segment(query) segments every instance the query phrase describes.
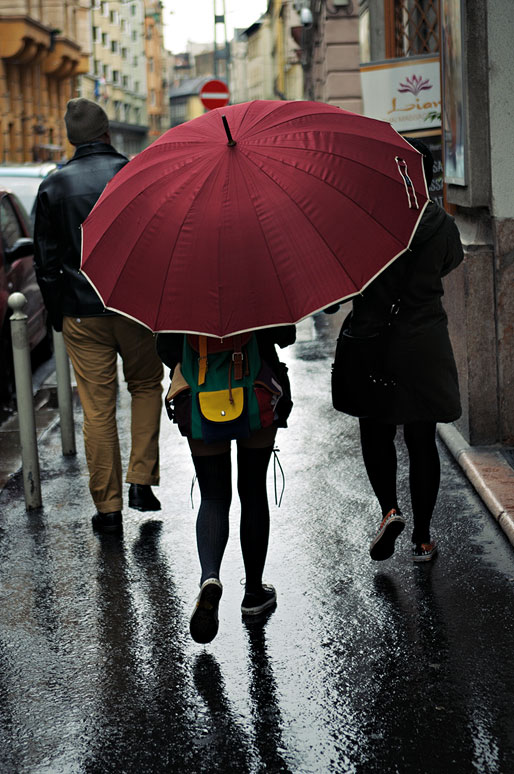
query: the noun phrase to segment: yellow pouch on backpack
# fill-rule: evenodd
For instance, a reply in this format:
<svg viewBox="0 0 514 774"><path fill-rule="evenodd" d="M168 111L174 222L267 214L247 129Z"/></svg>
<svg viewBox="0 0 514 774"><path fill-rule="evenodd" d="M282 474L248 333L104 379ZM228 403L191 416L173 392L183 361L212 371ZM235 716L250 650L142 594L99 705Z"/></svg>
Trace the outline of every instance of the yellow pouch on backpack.
<svg viewBox="0 0 514 774"><path fill-rule="evenodd" d="M236 387L236 388L207 392L198 392L198 399L200 412L205 419L212 422L229 422L239 418L243 412L245 405L244 387Z"/></svg>

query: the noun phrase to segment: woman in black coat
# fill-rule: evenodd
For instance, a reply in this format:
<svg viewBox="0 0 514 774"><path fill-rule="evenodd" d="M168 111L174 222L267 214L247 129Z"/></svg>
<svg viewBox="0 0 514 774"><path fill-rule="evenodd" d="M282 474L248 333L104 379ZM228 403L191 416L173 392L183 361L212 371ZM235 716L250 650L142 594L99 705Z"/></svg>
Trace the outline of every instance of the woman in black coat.
<svg viewBox="0 0 514 774"><path fill-rule="evenodd" d="M406 524L398 504L396 486L397 459L394 441L398 425L402 425L409 458L409 481L414 525L412 536L414 561L429 561L438 549L430 534L430 524L438 493L440 480L440 464L436 440L436 423L456 420L461 413L457 372L447 326L447 317L441 302L443 294L442 278L460 264L463 254L459 233L453 219L434 202L429 202L408 250L354 299L350 323L350 334L360 337L371 336L381 331L389 317L392 304L399 299L399 311L391 327L388 351L388 369L394 376L398 386L385 409L370 405L365 417L360 419L361 446L368 477L382 509L382 523L370 546L371 559L384 560L393 554L395 540ZM411 144L422 152L428 187L432 179L433 159L428 147L414 139Z"/></svg>

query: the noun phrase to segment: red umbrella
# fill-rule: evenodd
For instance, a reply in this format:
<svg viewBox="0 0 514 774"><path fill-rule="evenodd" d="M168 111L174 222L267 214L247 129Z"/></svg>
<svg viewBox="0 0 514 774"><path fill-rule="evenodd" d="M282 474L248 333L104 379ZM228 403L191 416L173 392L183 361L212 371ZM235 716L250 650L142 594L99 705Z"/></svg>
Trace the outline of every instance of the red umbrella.
<svg viewBox="0 0 514 774"><path fill-rule="evenodd" d="M82 268L107 307L128 315L155 331L186 331L222 337L241 331L296 322L336 302L355 295L408 246L428 199L421 156L388 124L317 102L257 101L217 109L170 130L132 160L110 182L83 226Z"/></svg>

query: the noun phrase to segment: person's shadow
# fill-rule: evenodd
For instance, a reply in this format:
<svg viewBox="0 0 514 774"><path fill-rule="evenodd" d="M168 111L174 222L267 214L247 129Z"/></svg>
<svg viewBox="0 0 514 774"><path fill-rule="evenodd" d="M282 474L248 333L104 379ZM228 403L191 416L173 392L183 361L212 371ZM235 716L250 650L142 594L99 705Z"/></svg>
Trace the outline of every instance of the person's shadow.
<svg viewBox="0 0 514 774"><path fill-rule="evenodd" d="M204 651L196 657L193 672L194 683L209 712L205 733L205 771L268 771L274 774L291 774L291 770L278 750L283 749L282 722L273 672L268 657L264 629L269 614L250 622L244 621L249 643L250 687L251 708L254 734L250 735L242 728L226 695L225 685L219 664L211 653ZM256 765L256 757L261 760ZM255 745L256 751L251 750Z"/></svg>
<svg viewBox="0 0 514 774"><path fill-rule="evenodd" d="M265 632L265 626L273 611L252 619L244 619L244 625L247 633L249 645L250 673L250 694L252 701L252 713L254 720L255 740L265 771L290 773L291 770L279 751L284 749L282 721L273 669L269 658Z"/></svg>
<svg viewBox="0 0 514 774"><path fill-rule="evenodd" d="M203 764L206 771L251 771L251 741L249 736L238 722L231 704L226 695L223 677L217 659L204 649L195 659L193 670L194 684L208 711L203 721L204 732L203 741Z"/></svg>
<svg viewBox="0 0 514 774"><path fill-rule="evenodd" d="M99 535L97 575L98 592L97 603L98 608L97 631L99 657L97 703L92 721L91 746L80 770L93 774L103 771L114 771L116 765L127 774L145 771L160 772L201 770L201 763L191 724L194 702L188 683L187 663L184 655L186 626L173 579L159 545L162 522L148 521L141 525L139 536L132 549L135 564L129 562L128 549L122 537Z"/></svg>
<svg viewBox="0 0 514 774"><path fill-rule="evenodd" d="M446 629L437 598L435 594L432 580L433 562L420 567L413 567L414 575L414 595L408 595L399 588L395 579L384 571L375 574L373 582L376 593L382 598L392 622L399 632L403 634L413 645L417 653L417 658L428 663L441 663L446 657L448 646L447 647Z"/></svg>
<svg viewBox="0 0 514 774"><path fill-rule="evenodd" d="M440 712L452 705L446 693L447 685L439 680L439 674L447 669L449 648L446 625L433 585L432 566L414 567L414 589L409 583L409 590L404 589L394 576L385 572L379 572L374 576L373 583L377 596L382 600L383 606L377 618L380 623L380 642L375 649L371 680L373 688L368 697L368 712L371 719L369 739L410 739L409 744L404 753L403 764L407 769L422 760L427 748L435 742L431 732L440 722ZM378 743L363 768L379 765L383 771L397 771L398 751L395 747Z"/></svg>

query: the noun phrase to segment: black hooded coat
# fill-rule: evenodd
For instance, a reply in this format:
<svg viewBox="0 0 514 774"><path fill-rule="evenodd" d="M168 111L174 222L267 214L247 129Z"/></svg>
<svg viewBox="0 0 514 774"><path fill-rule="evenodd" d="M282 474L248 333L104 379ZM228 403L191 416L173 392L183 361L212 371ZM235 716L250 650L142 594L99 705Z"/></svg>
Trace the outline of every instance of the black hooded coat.
<svg viewBox="0 0 514 774"><path fill-rule="evenodd" d="M377 412L370 406L369 417L397 425L418 421L452 422L461 415L461 409L456 365L448 333L447 316L442 304L443 288L442 278L458 266L464 257L459 233L453 218L433 202L429 202L416 231L409 249L380 274L360 295L354 298L349 330L353 336L368 336L379 332L390 317L389 311L393 303L399 299L399 313L394 317L389 338L388 355L390 371L396 378L398 388L386 407Z"/></svg>

